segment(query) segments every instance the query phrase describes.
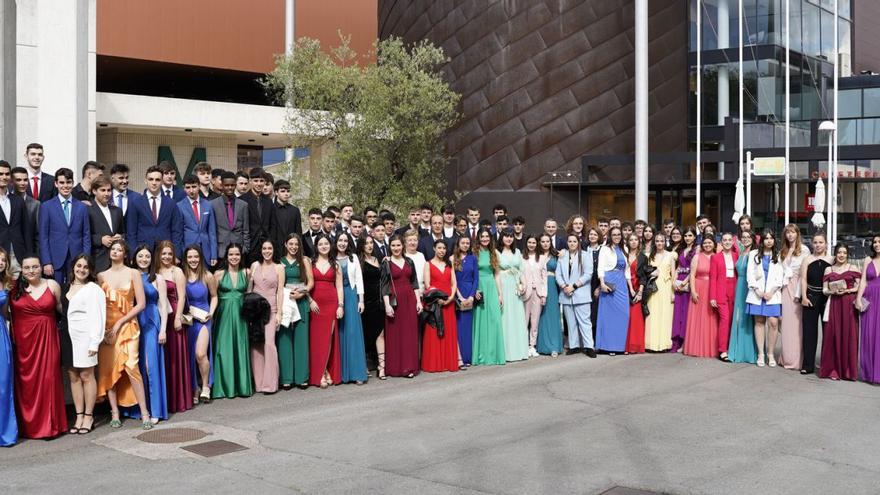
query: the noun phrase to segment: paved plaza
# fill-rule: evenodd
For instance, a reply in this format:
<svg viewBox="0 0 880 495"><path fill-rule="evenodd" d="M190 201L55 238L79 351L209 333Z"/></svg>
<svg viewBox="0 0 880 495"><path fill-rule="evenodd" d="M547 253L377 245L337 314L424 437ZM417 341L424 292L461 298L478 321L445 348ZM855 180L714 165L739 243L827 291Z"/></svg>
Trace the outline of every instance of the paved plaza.
<svg viewBox="0 0 880 495"><path fill-rule="evenodd" d="M567 493L598 494L618 486L671 494L839 494L875 494L880 492L880 388L860 383L844 383L802 377L795 372L672 355L648 355L589 358L582 356L543 357L520 363L405 379L374 380L362 387L350 385L324 390L292 391L247 399L221 400L174 417L153 430L187 426L207 434L202 439L176 444L150 444L134 438L142 433L133 420L116 432L102 423L89 436L69 436L52 441L28 441L0 451L0 493L130 493L147 489L152 493L395 493L418 494L475 493ZM232 442L246 449L208 458L180 448L218 440Z"/></svg>

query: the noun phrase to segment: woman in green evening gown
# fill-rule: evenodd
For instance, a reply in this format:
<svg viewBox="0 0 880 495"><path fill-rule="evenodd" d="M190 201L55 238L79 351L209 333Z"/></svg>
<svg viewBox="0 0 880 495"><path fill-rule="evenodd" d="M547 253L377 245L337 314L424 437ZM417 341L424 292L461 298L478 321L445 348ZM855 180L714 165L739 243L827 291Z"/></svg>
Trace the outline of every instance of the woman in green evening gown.
<svg viewBox="0 0 880 495"><path fill-rule="evenodd" d="M502 296L498 289L500 282L499 278L498 259L491 233L487 228L479 232L479 240L474 249L478 262L479 281L473 320L473 336L472 365L498 365L505 364L505 350L501 316Z"/></svg>
<svg viewBox="0 0 880 495"><path fill-rule="evenodd" d="M242 247L237 244L230 244L227 249L226 269L217 271L215 275L219 281L218 288L219 301L215 322L213 339L214 345L214 385L211 392L213 398L247 397L253 395L254 389L250 360L250 348L247 327L241 315L243 300L247 287L247 270L241 270Z"/></svg>
<svg viewBox="0 0 880 495"><path fill-rule="evenodd" d="M526 321L524 304L521 298L524 291L521 279L523 267L523 257L520 251L514 244L514 234L512 230L505 230L500 235L500 245L498 259L501 282L500 286L502 297L505 303L502 307L502 325L505 348L505 361L517 361L529 359L529 333Z"/></svg>
<svg viewBox="0 0 880 495"><path fill-rule="evenodd" d="M303 257L301 237L297 233L292 233L287 236L284 246L286 254L281 260L285 273L285 287L291 290L291 298L297 301L300 319L289 326L280 326L277 336L277 344L282 388L289 390L293 384L302 389L308 388L309 370L309 299L308 295L313 286L311 263L308 258Z"/></svg>

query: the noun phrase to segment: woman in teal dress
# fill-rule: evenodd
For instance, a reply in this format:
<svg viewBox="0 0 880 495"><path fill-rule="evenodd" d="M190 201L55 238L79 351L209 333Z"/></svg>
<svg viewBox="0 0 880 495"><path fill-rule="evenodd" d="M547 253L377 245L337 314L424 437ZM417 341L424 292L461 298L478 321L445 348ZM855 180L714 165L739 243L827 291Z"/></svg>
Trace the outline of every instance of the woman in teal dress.
<svg viewBox="0 0 880 495"><path fill-rule="evenodd" d="M336 237L335 246L336 262L342 274L343 282L343 317L340 323L340 337L341 383L349 383L353 382L358 385L364 384L368 377L362 321L360 315L364 309L364 285L360 262L357 257L351 251L351 243L349 234L343 232Z"/></svg>
<svg viewBox="0 0 880 495"><path fill-rule="evenodd" d="M749 254L753 247L754 236L751 231L745 230L740 233L739 240L740 255L735 266L737 273L737 281L731 331L730 336L728 356L731 362L750 363L755 365L757 358L757 349L754 337L754 324L752 316L746 313L746 297L749 291L747 274L749 260L754 256Z"/></svg>
<svg viewBox="0 0 880 495"><path fill-rule="evenodd" d="M225 268L216 272L215 276L219 281L217 291L219 299L213 330L214 356L214 385L211 391L213 398L250 397L254 392L247 326L241 315L244 295L248 286L247 271L241 268L242 250L241 245L234 243L228 246L226 255Z"/></svg>
<svg viewBox="0 0 880 495"><path fill-rule="evenodd" d="M288 326L280 326L277 336L277 347L279 358L280 379L283 389L288 390L295 384L297 388L304 389L308 388L309 368L309 300L308 293L313 288L312 272L310 260L302 255L302 240L299 234L292 233L287 236L284 244L286 253L281 262L284 267L286 287L292 291L291 298L295 300L299 311L300 319Z"/></svg>
<svg viewBox="0 0 880 495"><path fill-rule="evenodd" d="M528 330L525 317L525 310L521 295L523 291L521 279L523 264L523 255L514 245L514 234L512 230L504 230L500 236L501 244L498 257L498 261L500 272L500 286L502 299L505 303L501 309L505 356L506 361L516 361L529 359L529 351Z"/></svg>
<svg viewBox="0 0 880 495"><path fill-rule="evenodd" d="M542 309L539 325L536 348L538 353L555 357L563 351L562 331L558 292L558 288L555 278L555 273L557 266L557 253L553 246L553 240L548 234L542 234L539 240L539 250L543 258L547 260L547 278L548 276L546 302Z"/></svg>
<svg viewBox="0 0 880 495"><path fill-rule="evenodd" d="M498 258L491 232L487 229L482 229L479 234L479 239L474 251L477 258L479 277L477 294L473 322L472 365L498 365L505 364L505 346L502 325L501 307L503 303L503 297L498 288L500 281Z"/></svg>

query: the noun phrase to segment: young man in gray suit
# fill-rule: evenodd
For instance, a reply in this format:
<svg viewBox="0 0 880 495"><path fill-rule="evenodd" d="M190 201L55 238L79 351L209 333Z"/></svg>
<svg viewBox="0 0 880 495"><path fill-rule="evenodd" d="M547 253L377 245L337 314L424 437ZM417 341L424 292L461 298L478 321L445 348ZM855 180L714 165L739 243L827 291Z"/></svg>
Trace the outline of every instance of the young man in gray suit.
<svg viewBox="0 0 880 495"><path fill-rule="evenodd" d="M243 251L243 256L247 254L250 243L249 215L247 203L235 196L236 185L236 175L231 172L224 172L222 176L223 195L211 201L216 226L217 240L217 252L218 260L225 258L227 246L232 243L241 244Z"/></svg>

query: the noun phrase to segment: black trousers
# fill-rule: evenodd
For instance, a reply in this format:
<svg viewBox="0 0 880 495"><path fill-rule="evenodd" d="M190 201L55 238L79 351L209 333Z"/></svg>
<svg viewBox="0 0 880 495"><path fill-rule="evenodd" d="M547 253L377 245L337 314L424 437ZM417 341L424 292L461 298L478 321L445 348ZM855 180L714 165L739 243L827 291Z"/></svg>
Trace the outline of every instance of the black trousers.
<svg viewBox="0 0 880 495"><path fill-rule="evenodd" d="M817 349L819 322L824 312L825 301L821 300L814 302L814 306L803 308L802 319L803 332L802 343L803 364L802 369L812 372L815 370L815 365ZM822 303L820 306L816 302Z"/></svg>

